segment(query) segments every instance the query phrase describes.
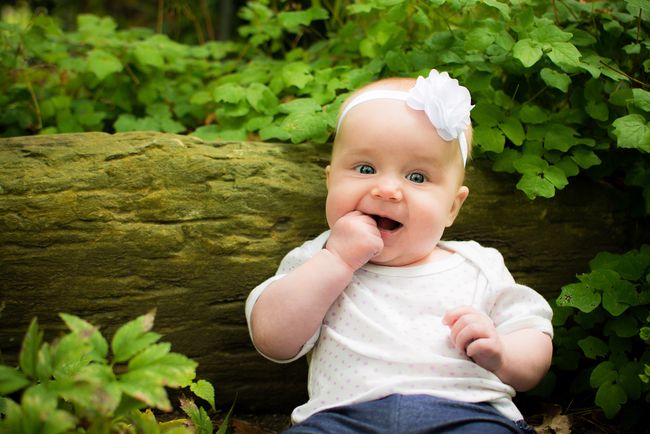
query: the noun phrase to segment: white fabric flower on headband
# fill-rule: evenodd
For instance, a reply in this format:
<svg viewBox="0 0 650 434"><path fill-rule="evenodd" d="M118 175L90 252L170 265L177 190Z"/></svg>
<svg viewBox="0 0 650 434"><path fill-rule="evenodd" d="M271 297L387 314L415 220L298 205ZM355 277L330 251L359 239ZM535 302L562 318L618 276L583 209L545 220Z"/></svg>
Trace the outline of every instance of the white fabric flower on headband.
<svg viewBox="0 0 650 434"><path fill-rule="evenodd" d="M367 102L379 99L388 99L404 101L411 109L424 111L441 138L446 141L458 139L463 165L467 162L469 148L465 134L466 129L470 126L470 112L473 107L469 91L458 83L457 79L452 79L447 72L440 73L433 68L426 79L421 76L417 78L415 86L408 91L378 88L363 91L347 103L339 117L336 130L338 134L345 117L354 107Z"/></svg>
<svg viewBox="0 0 650 434"><path fill-rule="evenodd" d="M457 80L451 78L447 72L440 73L433 68L426 79L421 76L417 78L415 86L410 91L406 102L410 108L424 111L442 139L448 141L458 138L470 126L470 110L474 107L471 103L471 97L467 88L460 86Z"/></svg>

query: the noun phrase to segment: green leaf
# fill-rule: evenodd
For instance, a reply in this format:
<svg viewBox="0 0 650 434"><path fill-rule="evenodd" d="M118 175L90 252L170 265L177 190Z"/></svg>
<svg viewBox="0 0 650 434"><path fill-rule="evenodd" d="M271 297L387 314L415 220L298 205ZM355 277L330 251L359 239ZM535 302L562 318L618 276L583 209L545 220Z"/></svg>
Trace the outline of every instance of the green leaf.
<svg viewBox="0 0 650 434"><path fill-rule="evenodd" d="M108 353L108 344L105 338L100 333L98 328L76 316L63 313L59 314L69 329L73 332L80 335L83 338L88 338L93 348L92 359L96 361L101 361L105 359Z"/></svg>
<svg viewBox="0 0 650 434"><path fill-rule="evenodd" d="M598 388L603 385L609 383L614 383L618 377L618 373L616 367L614 363L608 360L600 363L595 367L590 376L590 385L594 388Z"/></svg>
<svg viewBox="0 0 650 434"><path fill-rule="evenodd" d="M540 71L540 75L543 81L549 86L560 90L564 93L568 93L569 86L571 83L571 78L565 73L561 73L549 68L544 68Z"/></svg>
<svg viewBox="0 0 650 434"><path fill-rule="evenodd" d="M617 145L621 148L628 148L637 149L650 154L650 126L643 116L638 114L631 114L618 118L613 122L614 134L617 138Z"/></svg>
<svg viewBox="0 0 650 434"><path fill-rule="evenodd" d="M606 330L609 330L614 333L619 337L628 338L635 336L639 333L639 325L637 321L633 315L626 314L628 315L622 315L618 317L615 317L609 320L606 325Z"/></svg>
<svg viewBox="0 0 650 434"><path fill-rule="evenodd" d="M521 62L523 66L527 68L532 66L540 60L543 54L542 48L534 41L530 39L522 39L517 41L513 47L513 57Z"/></svg>
<svg viewBox="0 0 650 434"><path fill-rule="evenodd" d="M539 175L527 173L522 176L516 187L521 190L531 199L533 199L538 196L548 198L555 196L555 189L551 182L543 178Z"/></svg>
<svg viewBox="0 0 650 434"><path fill-rule="evenodd" d="M632 91L633 95L633 99L632 103L637 107L647 112L650 112L650 92L639 88L634 88Z"/></svg>
<svg viewBox="0 0 650 434"><path fill-rule="evenodd" d="M226 83L215 88L213 92L214 97L215 101L236 104L243 100L246 96L246 89L240 85L232 83Z"/></svg>
<svg viewBox="0 0 650 434"><path fill-rule="evenodd" d="M302 89L313 80L310 66L303 62L293 62L285 65L282 69L282 77L287 87L294 86L300 89Z"/></svg>
<svg viewBox="0 0 650 434"><path fill-rule="evenodd" d="M288 115L281 124L282 129L289 133L292 143L300 143L309 140L317 142L321 141L323 137L327 138L329 130L328 124L325 118L319 113L311 113L295 112Z"/></svg>
<svg viewBox="0 0 650 434"><path fill-rule="evenodd" d="M133 358L129 363L128 368L128 372L120 376L120 381L125 383L132 382L139 384L146 382L153 385L158 385L176 388L189 386L197 373L195 371L197 363L183 355L176 353L164 353L165 349L169 350L168 344L158 344L147 348Z"/></svg>
<svg viewBox="0 0 650 434"><path fill-rule="evenodd" d="M631 282L620 279L613 283L611 288L604 291L602 301L603 307L614 316L619 316L631 306L636 305L638 299L635 287Z"/></svg>
<svg viewBox="0 0 650 434"><path fill-rule="evenodd" d="M260 83L252 83L246 91L246 97L250 105L258 112L264 114L273 115L278 112L279 101L275 94L265 85Z"/></svg>
<svg viewBox="0 0 650 434"><path fill-rule="evenodd" d="M593 359L606 356L609 352L608 345L602 340L596 337L592 336L587 336L589 337L579 340L578 343L579 347L583 350L584 355L588 358Z"/></svg>
<svg viewBox="0 0 650 434"><path fill-rule="evenodd" d="M171 411L172 407L170 403L166 392L163 386L151 381L150 377L143 373L139 373L139 375L131 375L127 381L121 381L119 384L122 392L138 401L143 402L147 407L157 408L163 411Z"/></svg>
<svg viewBox="0 0 650 434"><path fill-rule="evenodd" d="M504 133L509 140L514 144L518 146L522 145L525 138L525 132L523 127L521 123L518 118L512 117L507 117L503 122L499 123L499 127Z"/></svg>
<svg viewBox="0 0 650 434"><path fill-rule="evenodd" d="M111 345L115 362L123 362L128 360L147 347L160 339L160 335L149 331L153 326L155 315L155 310L152 311L133 320L123 325L117 330L112 340Z"/></svg>
<svg viewBox="0 0 650 434"><path fill-rule="evenodd" d="M590 312L600 305L601 301L601 295L588 285L581 283L573 283L562 287L561 293L557 300L558 306L570 307L574 307L586 313Z"/></svg>
<svg viewBox="0 0 650 434"><path fill-rule="evenodd" d="M212 421L203 408L199 408L191 399L180 398L180 404L181 408L185 414L189 417L193 424L197 434L212 434L213 430Z"/></svg>
<svg viewBox="0 0 650 434"><path fill-rule="evenodd" d="M568 42L556 42L551 44L551 50L547 54L550 60L556 65L568 72L572 72L576 68L580 66L581 53L574 45Z"/></svg>
<svg viewBox="0 0 650 434"><path fill-rule="evenodd" d="M99 49L92 49L87 56L87 61L88 69L95 74L100 81L102 81L111 74L122 71L123 65L119 59L107 51Z"/></svg>
<svg viewBox="0 0 650 434"><path fill-rule="evenodd" d="M550 181L556 189L560 190L568 185L568 180L564 172L560 167L556 166L551 166L544 169L543 174L544 179Z"/></svg>
<svg viewBox="0 0 650 434"><path fill-rule="evenodd" d="M278 14L278 19L283 28L292 33L298 33L301 29L302 26L309 26L314 20L324 20L329 17L329 13L324 9L320 7L312 7L303 11L283 11Z"/></svg>
<svg viewBox="0 0 650 434"><path fill-rule="evenodd" d="M498 128L490 127L485 127L481 125L477 125L474 129L474 137L477 145L487 152L501 153L504 149L505 143L505 136Z"/></svg>
<svg viewBox="0 0 650 434"><path fill-rule="evenodd" d="M161 68L165 65L165 61L162 55L159 50L155 45L145 42L140 42L135 45L133 52L137 62L141 65L146 67L148 66L156 68Z"/></svg>
<svg viewBox="0 0 650 434"><path fill-rule="evenodd" d="M549 125L544 137L544 148L548 150L558 150L562 152L566 152L578 142L575 137L577 133L574 129L563 124L552 124Z"/></svg>
<svg viewBox="0 0 650 434"><path fill-rule="evenodd" d="M621 408L627 401L627 395L621 386L617 384L606 383L599 387L596 394L595 403L602 408L606 417L610 419L617 415Z"/></svg>
<svg viewBox="0 0 650 434"><path fill-rule="evenodd" d="M597 165L601 164L601 160L593 151L581 148L573 151L571 155L571 159L579 166L584 169Z"/></svg>
<svg viewBox="0 0 650 434"><path fill-rule="evenodd" d="M43 332L39 328L37 319L33 318L29 326L23 341L19 356L19 364L21 369L28 377L35 378L36 376L36 369L38 354L40 348L43 341Z"/></svg>
<svg viewBox="0 0 650 434"><path fill-rule="evenodd" d="M213 409L215 409L215 391L213 385L209 382L205 380L198 380L198 381L190 385L190 389L195 395L204 400L208 402Z"/></svg>
<svg viewBox="0 0 650 434"><path fill-rule="evenodd" d="M530 35L536 41L542 43L553 43L566 42L570 40L574 36L570 33L562 30L554 24L550 23L544 23L532 31Z"/></svg>
<svg viewBox="0 0 650 434"><path fill-rule="evenodd" d="M289 114L299 112L321 112L322 108L320 104L311 98L297 98L285 103L280 105L280 112Z"/></svg>
<svg viewBox="0 0 650 434"><path fill-rule="evenodd" d="M17 369L4 365L0 365L0 396L5 396L22 389L31 383L24 374Z"/></svg>
<svg viewBox="0 0 650 434"><path fill-rule="evenodd" d="M513 163L514 168L521 174L536 174L534 175L542 174L549 166L548 162L541 157L536 155L528 154L523 154L521 158Z"/></svg>
<svg viewBox="0 0 650 434"><path fill-rule="evenodd" d="M521 107L519 114L519 119L523 122L527 124L544 124L549 120L549 116L546 110L537 105L531 104L526 104Z"/></svg>

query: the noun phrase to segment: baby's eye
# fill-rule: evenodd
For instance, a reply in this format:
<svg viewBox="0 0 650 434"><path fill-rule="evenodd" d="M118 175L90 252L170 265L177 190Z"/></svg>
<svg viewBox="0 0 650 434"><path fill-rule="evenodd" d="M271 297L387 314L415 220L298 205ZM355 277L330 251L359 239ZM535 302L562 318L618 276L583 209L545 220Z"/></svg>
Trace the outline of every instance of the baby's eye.
<svg viewBox="0 0 650 434"><path fill-rule="evenodd" d="M426 176L421 173L417 172L411 172L413 173L409 173L406 177L409 181L416 183L424 183L426 180Z"/></svg>
<svg viewBox="0 0 650 434"><path fill-rule="evenodd" d="M366 164L361 164L355 167L355 168L358 173L367 175L375 173L375 169L371 166Z"/></svg>

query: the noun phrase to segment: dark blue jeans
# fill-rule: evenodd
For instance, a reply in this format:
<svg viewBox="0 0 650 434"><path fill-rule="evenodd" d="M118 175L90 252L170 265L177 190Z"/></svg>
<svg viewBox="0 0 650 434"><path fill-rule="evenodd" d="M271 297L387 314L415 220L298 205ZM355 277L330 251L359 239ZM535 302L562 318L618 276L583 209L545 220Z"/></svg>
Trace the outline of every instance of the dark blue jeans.
<svg viewBox="0 0 650 434"><path fill-rule="evenodd" d="M473 434L531 434L535 431L523 421L512 421L501 414L488 403L467 403L443 399L425 395L391 395L378 400L329 409L315 414L283 433L290 434L425 434L442 433Z"/></svg>

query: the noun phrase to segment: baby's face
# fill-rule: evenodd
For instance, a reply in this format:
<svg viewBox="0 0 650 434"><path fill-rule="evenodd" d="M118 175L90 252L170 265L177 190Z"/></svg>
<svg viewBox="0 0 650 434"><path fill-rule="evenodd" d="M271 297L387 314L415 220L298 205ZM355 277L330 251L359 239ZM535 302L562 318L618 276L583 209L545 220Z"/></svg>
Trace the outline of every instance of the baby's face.
<svg viewBox="0 0 650 434"><path fill-rule="evenodd" d="M326 215L330 228L341 217L355 210L374 217L384 243L384 250L371 261L376 264L392 266L407 266L426 262L434 251L446 227L452 224L468 192L467 188L462 185L463 167L457 143L442 140L423 112L408 109L402 101L386 100L374 100L355 107L346 117L337 136L328 175L328 195L326 205Z"/></svg>

